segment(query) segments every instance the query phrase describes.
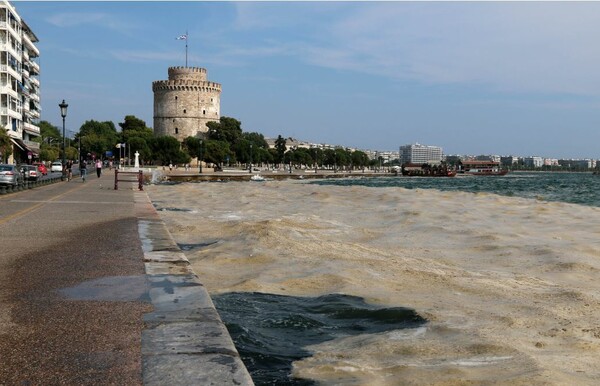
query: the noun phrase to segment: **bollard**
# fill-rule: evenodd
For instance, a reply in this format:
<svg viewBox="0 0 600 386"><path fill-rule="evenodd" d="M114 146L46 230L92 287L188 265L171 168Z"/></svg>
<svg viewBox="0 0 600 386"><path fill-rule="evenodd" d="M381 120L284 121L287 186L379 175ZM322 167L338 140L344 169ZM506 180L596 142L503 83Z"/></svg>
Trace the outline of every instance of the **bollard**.
<svg viewBox="0 0 600 386"><path fill-rule="evenodd" d="M115 175L114 186L114 190L118 190L118 169L115 169Z"/></svg>
<svg viewBox="0 0 600 386"><path fill-rule="evenodd" d="M143 191L143 174L142 170L139 170L138 179L138 186L140 191Z"/></svg>

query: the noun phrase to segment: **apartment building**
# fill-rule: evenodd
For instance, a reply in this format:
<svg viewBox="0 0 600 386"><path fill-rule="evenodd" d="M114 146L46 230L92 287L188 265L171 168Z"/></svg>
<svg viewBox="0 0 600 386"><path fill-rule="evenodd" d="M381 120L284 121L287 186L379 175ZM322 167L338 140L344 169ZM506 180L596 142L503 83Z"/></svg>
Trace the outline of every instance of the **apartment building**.
<svg viewBox="0 0 600 386"><path fill-rule="evenodd" d="M34 140L40 136L40 130L38 124L41 115L40 98L40 83L38 78L40 71L39 65L36 61L40 53L35 44L39 41L37 37L25 22L18 14L14 6L6 0L1 0L0 5L0 129L6 130L13 145L12 155L6 160L10 163L30 163L39 156L40 144ZM0 159L5 159L4 155L0 155Z"/></svg>

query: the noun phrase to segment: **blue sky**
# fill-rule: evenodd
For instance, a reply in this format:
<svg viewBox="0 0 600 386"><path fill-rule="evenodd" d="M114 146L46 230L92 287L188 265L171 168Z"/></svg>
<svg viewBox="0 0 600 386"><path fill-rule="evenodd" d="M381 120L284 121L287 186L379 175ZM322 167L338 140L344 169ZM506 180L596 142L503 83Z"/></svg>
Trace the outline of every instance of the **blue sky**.
<svg viewBox="0 0 600 386"><path fill-rule="evenodd" d="M191 2L92 2L14 1L15 8L40 39L42 118L62 128L58 104L64 98L69 104L66 129L75 133L86 120L122 122L126 115L135 115L152 128L153 105L152 80L166 80L168 66L185 66L185 42L175 38L188 31L188 65L207 68L209 80L222 84L221 114L241 120L243 131L256 131L271 137L281 136L371 150L397 150L400 145L414 143L441 146L446 154L490 154L571 158L600 158L600 21L600 2Z"/></svg>

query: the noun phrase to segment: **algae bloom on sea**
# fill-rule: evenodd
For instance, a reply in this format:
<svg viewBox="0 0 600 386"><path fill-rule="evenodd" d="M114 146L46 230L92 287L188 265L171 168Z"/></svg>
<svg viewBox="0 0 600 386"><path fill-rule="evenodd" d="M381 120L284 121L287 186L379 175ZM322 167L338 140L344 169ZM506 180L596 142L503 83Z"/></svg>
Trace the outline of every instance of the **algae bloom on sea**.
<svg viewBox="0 0 600 386"><path fill-rule="evenodd" d="M292 377L322 384L358 384L397 385L399 379L408 384L447 384L464 382L478 384L594 384L600 376L599 301L600 248L597 242L597 231L600 227L600 209L590 199L585 205L531 198L517 189L518 183L507 176L504 181L482 183L512 184L515 188L512 196L480 187L477 193L442 186L424 187L415 182L402 182L411 186L392 186L382 180L369 183L317 184L304 181L205 183L148 186L147 192L157 207L184 208L191 211L158 211L178 244L208 244L185 251L195 271L216 301L242 295L267 299L314 299L335 294L358 298L378 309L408 308L427 321L424 325L360 332L317 342L297 343L307 355L292 362ZM279 326L264 319L270 333ZM253 318L243 312L234 316L242 320ZM448 184L452 178L434 184ZM286 302L279 309L290 307Z"/></svg>

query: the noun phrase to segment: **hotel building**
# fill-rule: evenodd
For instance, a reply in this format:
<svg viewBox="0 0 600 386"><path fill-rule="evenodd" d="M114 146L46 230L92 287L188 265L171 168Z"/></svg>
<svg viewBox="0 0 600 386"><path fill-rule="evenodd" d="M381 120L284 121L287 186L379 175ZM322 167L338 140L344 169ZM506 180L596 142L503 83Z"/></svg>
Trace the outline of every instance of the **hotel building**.
<svg viewBox="0 0 600 386"><path fill-rule="evenodd" d="M439 162L443 160L443 152L441 147L433 146L429 146L423 145L416 143L417 144L405 145L400 147L400 160L401 164L411 163L416 164L430 163L435 162Z"/></svg>
<svg viewBox="0 0 600 386"><path fill-rule="evenodd" d="M35 44L39 41L33 32L17 13L15 7L7 1L3 0L0 3L0 128L6 131L13 145L12 155L8 158L4 155L0 155L0 160L12 163L30 163L39 156L40 144L33 140L40 136L40 130L37 124L40 118L40 85L38 77L40 72L40 67L36 61L40 53Z"/></svg>

